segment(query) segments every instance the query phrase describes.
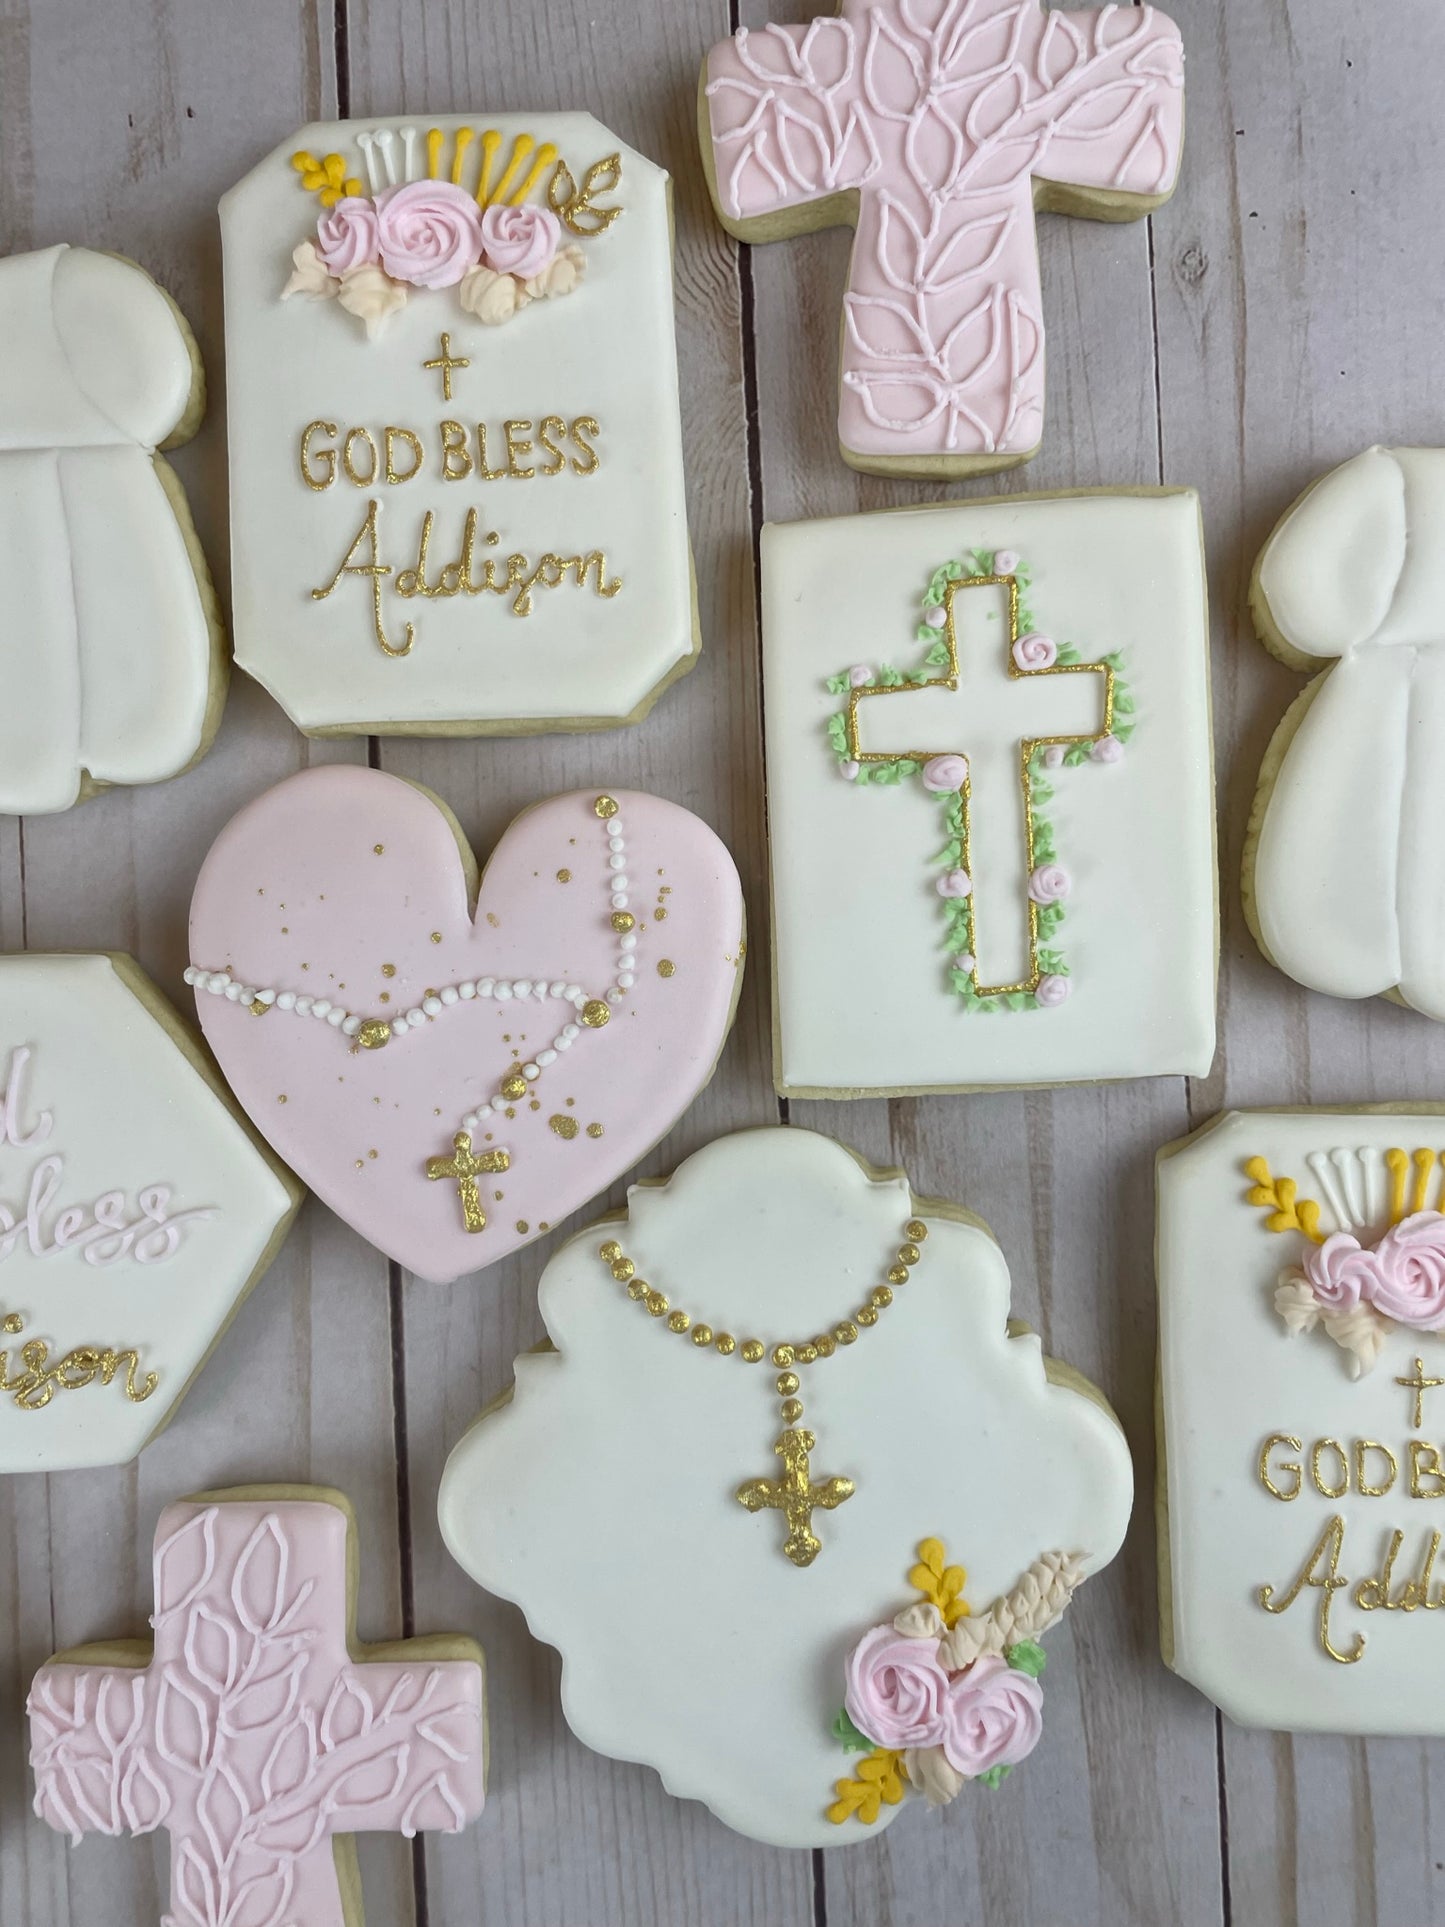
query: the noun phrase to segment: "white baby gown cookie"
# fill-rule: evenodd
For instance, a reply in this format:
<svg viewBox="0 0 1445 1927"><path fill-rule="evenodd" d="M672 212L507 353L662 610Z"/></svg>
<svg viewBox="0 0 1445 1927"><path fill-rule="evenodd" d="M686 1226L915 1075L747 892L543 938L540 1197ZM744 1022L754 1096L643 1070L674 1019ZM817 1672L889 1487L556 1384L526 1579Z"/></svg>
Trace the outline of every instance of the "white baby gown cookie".
<svg viewBox="0 0 1445 1927"><path fill-rule="evenodd" d="M1129 1516L1133 1476L1124 1437L1102 1398L1077 1375L1042 1358L1037 1336L1008 1334L1008 1268L987 1229L956 1207L915 1201L901 1175L875 1175L829 1137L775 1127L725 1137L692 1156L666 1183L633 1186L626 1215L585 1230L554 1255L540 1281L540 1307L556 1350L517 1359L515 1395L485 1414L453 1451L440 1486L439 1520L450 1551L481 1585L521 1605L535 1634L563 1653L563 1709L575 1733L599 1752L655 1766L672 1793L701 1800L737 1831L783 1846L843 1845L893 1818L904 1796L985 1798L1040 1735L1042 1647L1077 1582L1115 1555ZM919 1684L916 1698L891 1686L907 1674Z"/></svg>
<svg viewBox="0 0 1445 1927"><path fill-rule="evenodd" d="M1245 897L1259 944L1270 961L1305 987L1349 999L1389 993L1427 1016L1445 1020L1445 893L1439 829L1445 807L1445 450L1374 447L1319 480L1286 514L1259 557L1250 600L1265 645L1293 667L1323 671L1288 711L1266 757L1246 848Z"/></svg>
<svg viewBox="0 0 1445 1927"><path fill-rule="evenodd" d="M202 376L188 329L165 294L136 265L92 250L62 246L0 260L0 582L7 614L0 645L7 699L0 709L0 811L25 814L63 810L99 785L152 783L178 774L202 752L218 718L224 663L217 644L213 592L179 485L155 449L192 433L201 412Z"/></svg>

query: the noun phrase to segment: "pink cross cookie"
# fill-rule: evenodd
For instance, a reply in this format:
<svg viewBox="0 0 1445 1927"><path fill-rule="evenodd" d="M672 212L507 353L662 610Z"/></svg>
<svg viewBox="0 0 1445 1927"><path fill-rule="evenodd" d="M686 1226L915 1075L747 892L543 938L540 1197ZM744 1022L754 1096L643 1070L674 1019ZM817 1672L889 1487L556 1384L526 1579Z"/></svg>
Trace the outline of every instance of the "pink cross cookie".
<svg viewBox="0 0 1445 1927"><path fill-rule="evenodd" d="M1177 26L1150 6L1048 12L1038 0L844 0L838 17L738 33L707 56L701 111L702 149L720 219L743 240L767 240L850 221L857 229L844 308L839 433L844 459L862 469L927 475L996 469L1030 458L1040 443L1044 400L1044 335L1034 209L1120 220L1143 216L1168 197L1177 179L1183 132L1182 46Z"/></svg>
<svg viewBox="0 0 1445 1927"><path fill-rule="evenodd" d="M460 1830L483 1806L484 1727L482 1653L468 1641L414 1640L355 1657L349 1645L355 1524L343 1495L316 1488L259 1488L187 1499L167 1507L158 1523L154 1559L154 1653L138 1641L131 1661L116 1644L58 1656L37 1673L28 1701L37 1815L78 1842L84 1832L142 1834L164 1826L172 1837L170 1927L359 1927L359 1913L347 1911L341 1884L357 1892L351 1832Z"/></svg>

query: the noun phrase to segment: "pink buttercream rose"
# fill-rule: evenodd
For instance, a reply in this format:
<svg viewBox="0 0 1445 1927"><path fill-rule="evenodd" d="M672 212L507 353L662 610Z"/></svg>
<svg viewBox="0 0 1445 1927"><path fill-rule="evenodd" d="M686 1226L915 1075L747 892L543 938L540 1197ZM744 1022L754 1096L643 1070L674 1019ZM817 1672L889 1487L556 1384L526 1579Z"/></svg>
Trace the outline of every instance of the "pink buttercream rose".
<svg viewBox="0 0 1445 1927"><path fill-rule="evenodd" d="M1054 1008L1065 1002L1070 993L1070 986L1067 978L1061 975L1048 974L1041 976L1035 991L1036 1004L1044 1008Z"/></svg>
<svg viewBox="0 0 1445 1927"><path fill-rule="evenodd" d="M1012 653L1015 664L1022 670L1031 670L1051 667L1057 659L1057 645L1053 639L1043 634L1031 632L1019 637L1014 644Z"/></svg>
<svg viewBox="0 0 1445 1927"><path fill-rule="evenodd" d="M968 872L961 868L955 868L943 874L937 879L936 888L938 894L944 898L961 899L969 897L972 889L971 879Z"/></svg>
<svg viewBox="0 0 1445 1927"><path fill-rule="evenodd" d="M943 1750L950 1764L965 1777L974 1778L997 1767L1016 1766L1033 1750L1042 1733L1042 1689L1036 1678L1010 1667L1002 1656L989 1653L951 1681L944 1710Z"/></svg>
<svg viewBox="0 0 1445 1927"><path fill-rule="evenodd" d="M329 274L339 277L354 268L376 262L378 255L378 218L375 203L367 198L347 195L323 212L318 223L316 249Z"/></svg>
<svg viewBox="0 0 1445 1927"><path fill-rule="evenodd" d="M1095 740L1091 745L1090 754L1092 761L1103 764L1113 764L1118 762L1123 754L1123 743L1115 736L1111 734Z"/></svg>
<svg viewBox="0 0 1445 1927"><path fill-rule="evenodd" d="M947 621L947 613L943 607L935 605L926 610L923 619L926 624L933 628L943 628Z"/></svg>
<svg viewBox="0 0 1445 1927"><path fill-rule="evenodd" d="M1043 753L1043 764L1046 769L1055 770L1063 765L1065 757L1065 751L1063 745L1055 743L1047 746Z"/></svg>
<svg viewBox="0 0 1445 1927"><path fill-rule="evenodd" d="M1000 575L1012 574L1018 569L1020 561L1018 553L1009 549L1000 549L995 552L993 559L993 572Z"/></svg>
<svg viewBox="0 0 1445 1927"><path fill-rule="evenodd" d="M1420 1211L1392 1226L1376 1245L1373 1256L1377 1270L1371 1293L1375 1309L1403 1324L1430 1331L1445 1328L1445 1219L1436 1211Z"/></svg>
<svg viewBox="0 0 1445 1927"><path fill-rule="evenodd" d="M850 687L855 688L864 687L874 682L874 672L870 666L863 664L858 664L849 669L848 680Z"/></svg>
<svg viewBox="0 0 1445 1927"><path fill-rule="evenodd" d="M928 790L940 793L961 790L968 777L968 761L964 755L953 753L946 753L931 758L923 765L922 780Z"/></svg>
<svg viewBox="0 0 1445 1927"><path fill-rule="evenodd" d="M483 248L482 217L473 197L458 186L445 181L424 179L386 190L376 197L379 249L382 267L394 279L433 289L456 285L477 262Z"/></svg>
<svg viewBox="0 0 1445 1927"><path fill-rule="evenodd" d="M949 1676L938 1659L935 1641L902 1637L888 1624L869 1631L847 1657L845 1707L854 1725L882 1748L928 1748L944 1740L945 1704L950 1692Z"/></svg>
<svg viewBox="0 0 1445 1927"><path fill-rule="evenodd" d="M526 281L545 270L555 257L561 234L559 218L549 210L526 204L518 206L494 205L486 209L481 218L483 260L488 267Z"/></svg>
<svg viewBox="0 0 1445 1927"><path fill-rule="evenodd" d="M1040 905L1053 904L1068 895L1071 888L1071 880L1067 870L1055 863L1046 863L1036 867L1031 874L1028 885L1028 894L1031 900Z"/></svg>
<svg viewBox="0 0 1445 1927"><path fill-rule="evenodd" d="M1373 1302L1379 1269L1375 1253L1362 1248L1357 1238L1348 1232L1330 1235L1321 1246L1309 1246L1304 1255L1302 1269L1306 1281L1322 1309L1332 1314L1354 1311L1362 1300Z"/></svg>
<svg viewBox="0 0 1445 1927"><path fill-rule="evenodd" d="M860 773L860 765L856 760L846 759L839 763L840 773L844 779L850 782L856 781Z"/></svg>

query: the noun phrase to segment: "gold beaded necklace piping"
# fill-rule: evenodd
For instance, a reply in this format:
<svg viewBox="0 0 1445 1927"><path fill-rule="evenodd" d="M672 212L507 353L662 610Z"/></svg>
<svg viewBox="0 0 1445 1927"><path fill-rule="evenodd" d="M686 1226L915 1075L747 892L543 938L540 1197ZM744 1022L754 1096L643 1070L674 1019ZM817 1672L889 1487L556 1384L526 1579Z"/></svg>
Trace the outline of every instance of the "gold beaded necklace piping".
<svg viewBox="0 0 1445 1927"><path fill-rule="evenodd" d="M810 1566L822 1547L811 1526L814 1509L832 1511L854 1495L854 1481L837 1476L813 1480L809 1460L816 1447L815 1433L798 1425L803 1415L800 1371L857 1342L862 1332L875 1326L919 1261L928 1226L911 1217L884 1282L872 1288L865 1303L831 1329L807 1339L768 1346L755 1336L741 1340L700 1320L681 1308L672 1308L666 1295L637 1275L636 1267L617 1240L604 1242L597 1253L632 1299L675 1334L689 1336L694 1347L755 1365L768 1357L779 1372L775 1382L784 1428L772 1447L784 1467L778 1479L752 1478L737 1486L735 1497L751 1514L771 1509L782 1513L788 1529L782 1551L799 1568Z"/></svg>

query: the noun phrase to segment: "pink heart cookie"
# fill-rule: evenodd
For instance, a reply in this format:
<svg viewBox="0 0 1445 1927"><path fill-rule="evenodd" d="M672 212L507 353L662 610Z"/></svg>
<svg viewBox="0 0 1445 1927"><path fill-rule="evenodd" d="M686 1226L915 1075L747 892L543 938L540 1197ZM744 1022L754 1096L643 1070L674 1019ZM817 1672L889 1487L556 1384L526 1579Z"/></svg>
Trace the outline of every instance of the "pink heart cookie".
<svg viewBox="0 0 1445 1927"><path fill-rule="evenodd" d="M474 863L451 813L426 791L381 771L328 765L292 776L241 811L218 837L199 874L191 910L191 969L202 1027L238 1099L276 1150L337 1214L413 1273L441 1283L479 1269L548 1230L630 1168L663 1136L709 1079L732 1021L741 978L745 916L737 871L724 845L700 820L674 804L638 792L568 793L528 809L501 837L477 889Z"/></svg>

